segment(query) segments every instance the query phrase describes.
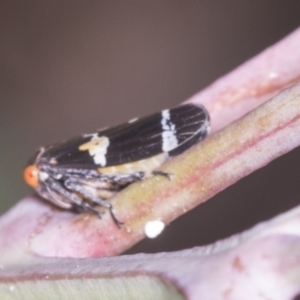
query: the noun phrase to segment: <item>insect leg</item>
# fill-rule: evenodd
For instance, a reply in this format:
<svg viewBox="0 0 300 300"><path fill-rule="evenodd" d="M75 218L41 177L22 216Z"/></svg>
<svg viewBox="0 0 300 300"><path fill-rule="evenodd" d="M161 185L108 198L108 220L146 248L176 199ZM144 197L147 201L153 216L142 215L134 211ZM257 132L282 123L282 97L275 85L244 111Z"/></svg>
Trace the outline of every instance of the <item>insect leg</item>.
<svg viewBox="0 0 300 300"><path fill-rule="evenodd" d="M163 176L169 179L169 180L173 180L172 179L174 175L174 174L169 173L161 171L157 170L159 171L152 171L152 175L157 176Z"/></svg>
<svg viewBox="0 0 300 300"><path fill-rule="evenodd" d="M68 180L63 184L69 189L80 194L81 195L85 198L90 200L95 203L100 205L108 209L113 220L116 225L120 228L124 223L118 220L115 215L113 211L113 206L105 200L102 199L94 196L86 190L81 182L71 181L72 180ZM89 206L89 207L90 207L89 210L93 211L91 212L98 211ZM87 202L86 205L88 205Z"/></svg>
<svg viewBox="0 0 300 300"><path fill-rule="evenodd" d="M65 169L63 170L59 170L58 173L63 175L64 180L74 179L79 180L84 177L84 181L93 179L102 181L106 182L108 181L113 182L118 181L122 181L130 183L144 179L145 175L146 174L142 171L128 174L118 174L120 173L114 174L110 174L110 175L101 173L101 168L100 171L93 170L77 169ZM51 173L54 173L58 171L51 169L50 168Z"/></svg>
<svg viewBox="0 0 300 300"><path fill-rule="evenodd" d="M81 201L80 205L76 205L81 208L82 208L87 211L89 211L96 215L97 216L101 219L101 218L104 213L104 212L99 211L95 209L90 205L86 202L85 201Z"/></svg>
<svg viewBox="0 0 300 300"><path fill-rule="evenodd" d="M97 215L100 219L103 214L103 212L101 212L95 209L90 205L75 194L65 189L60 183L55 180L49 178L48 177L47 182L49 189L47 190L51 191L52 190L63 197L63 198L68 200L72 205L82 208L85 210L90 211L96 215Z"/></svg>

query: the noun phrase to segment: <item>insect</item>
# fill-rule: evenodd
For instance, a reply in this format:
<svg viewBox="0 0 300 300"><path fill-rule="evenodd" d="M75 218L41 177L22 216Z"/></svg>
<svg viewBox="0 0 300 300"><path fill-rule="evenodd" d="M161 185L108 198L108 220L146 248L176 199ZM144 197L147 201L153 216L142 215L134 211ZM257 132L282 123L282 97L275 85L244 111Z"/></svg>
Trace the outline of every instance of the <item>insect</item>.
<svg viewBox="0 0 300 300"><path fill-rule="evenodd" d="M208 133L210 125L210 118L206 109L202 105L187 104L169 110L165 110L142 118L133 119L126 123L113 127L100 130L90 134L85 134L65 141L40 148L30 161L24 171L24 178L27 184L36 190L41 197L64 209L77 208L84 211L89 211L100 217L103 213L95 208L100 205L108 209L115 224L119 227L123 224L116 218L112 206L107 200L120 190L132 183L153 176L162 175L170 178L170 174L156 170L171 156L178 155L196 143L204 139Z"/></svg>

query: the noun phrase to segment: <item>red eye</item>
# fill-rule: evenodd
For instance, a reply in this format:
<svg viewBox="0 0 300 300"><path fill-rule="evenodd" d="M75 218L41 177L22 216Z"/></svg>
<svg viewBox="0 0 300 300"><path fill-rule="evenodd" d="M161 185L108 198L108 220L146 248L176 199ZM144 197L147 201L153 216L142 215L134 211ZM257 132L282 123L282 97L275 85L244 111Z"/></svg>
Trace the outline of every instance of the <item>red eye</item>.
<svg viewBox="0 0 300 300"><path fill-rule="evenodd" d="M39 185L38 175L39 171L37 167L33 165L31 165L26 167L23 174L25 182L30 186L33 188L37 188Z"/></svg>

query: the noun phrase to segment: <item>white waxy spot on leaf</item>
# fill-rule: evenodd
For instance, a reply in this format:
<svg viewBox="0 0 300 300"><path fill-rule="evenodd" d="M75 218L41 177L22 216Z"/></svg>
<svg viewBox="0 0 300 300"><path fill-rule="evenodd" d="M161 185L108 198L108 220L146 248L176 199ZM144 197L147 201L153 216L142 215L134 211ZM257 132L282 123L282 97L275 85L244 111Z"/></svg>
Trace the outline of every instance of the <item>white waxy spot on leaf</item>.
<svg viewBox="0 0 300 300"><path fill-rule="evenodd" d="M165 226L165 225L162 221L158 220L153 220L155 221L150 221L145 224L144 231L147 237L150 238L155 238L164 230Z"/></svg>

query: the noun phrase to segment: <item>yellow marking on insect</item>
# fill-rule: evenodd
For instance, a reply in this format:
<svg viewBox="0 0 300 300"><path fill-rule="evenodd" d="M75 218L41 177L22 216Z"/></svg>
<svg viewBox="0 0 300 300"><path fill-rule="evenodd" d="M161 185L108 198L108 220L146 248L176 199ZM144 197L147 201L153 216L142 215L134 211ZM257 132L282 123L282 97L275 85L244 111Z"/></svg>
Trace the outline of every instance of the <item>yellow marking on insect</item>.
<svg viewBox="0 0 300 300"><path fill-rule="evenodd" d="M131 174L139 172L145 172L145 176L150 176L153 170L157 169L158 168L165 162L168 157L168 153L161 153L161 154L145 159L133 162L115 166L103 168L99 168L98 170L101 174L108 175L129 174Z"/></svg>
<svg viewBox="0 0 300 300"><path fill-rule="evenodd" d="M94 157L93 158L95 164L100 164L98 165L105 166L106 164L106 158L105 156L107 152L107 149L109 145L109 140L108 138L104 136L100 137L93 136L91 140L90 141L79 146L79 150L82 151L89 151L89 154Z"/></svg>

